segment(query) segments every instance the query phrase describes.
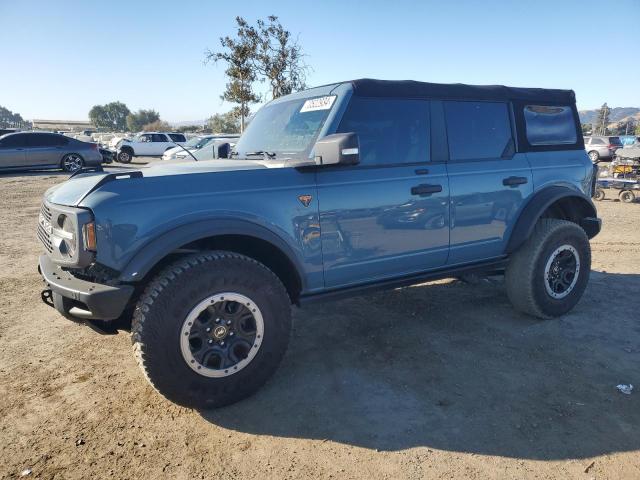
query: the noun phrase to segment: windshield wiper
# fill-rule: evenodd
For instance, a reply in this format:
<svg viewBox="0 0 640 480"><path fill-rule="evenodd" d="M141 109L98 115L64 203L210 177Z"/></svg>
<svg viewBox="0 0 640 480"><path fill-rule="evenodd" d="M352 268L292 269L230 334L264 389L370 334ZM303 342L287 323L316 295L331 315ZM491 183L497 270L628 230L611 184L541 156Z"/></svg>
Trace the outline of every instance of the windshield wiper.
<svg viewBox="0 0 640 480"><path fill-rule="evenodd" d="M246 158L247 157L252 156L261 156L266 159L272 159L276 157L276 153L275 152L271 152L259 150L259 151L245 153Z"/></svg>

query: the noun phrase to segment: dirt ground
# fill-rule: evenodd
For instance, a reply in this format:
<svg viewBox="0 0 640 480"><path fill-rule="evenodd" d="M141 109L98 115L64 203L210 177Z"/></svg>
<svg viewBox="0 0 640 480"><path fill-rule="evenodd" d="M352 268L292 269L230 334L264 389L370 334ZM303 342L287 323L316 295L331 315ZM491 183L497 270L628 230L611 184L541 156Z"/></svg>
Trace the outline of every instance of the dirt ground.
<svg viewBox="0 0 640 480"><path fill-rule="evenodd" d="M0 174L0 478L17 478L25 468L33 471L28 478L276 478L510 478L631 479L640 477L640 204L598 203L605 229L593 242L593 271L587 292L574 311L560 319L542 322L512 311L501 283L484 281L474 286L455 281L444 281L295 310L293 338L282 366L270 382L250 400L206 414L181 408L166 401L147 384L133 357L128 333L102 337L90 329L64 319L40 301L41 282L35 267L40 248L35 234L40 198L46 188L67 178L59 173ZM620 382L637 385L632 395L623 395L615 389Z"/></svg>

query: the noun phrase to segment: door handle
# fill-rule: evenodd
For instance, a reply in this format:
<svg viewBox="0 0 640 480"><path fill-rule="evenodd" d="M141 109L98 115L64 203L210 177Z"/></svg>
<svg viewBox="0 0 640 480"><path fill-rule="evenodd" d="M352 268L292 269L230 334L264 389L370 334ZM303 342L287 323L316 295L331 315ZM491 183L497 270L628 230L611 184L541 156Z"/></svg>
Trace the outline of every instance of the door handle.
<svg viewBox="0 0 640 480"><path fill-rule="evenodd" d="M529 181L526 177L522 177L512 176L510 177L504 178L502 182L504 186L509 186L511 187L523 184L525 184Z"/></svg>
<svg viewBox="0 0 640 480"><path fill-rule="evenodd" d="M442 185L437 185L421 184L411 188L411 195L429 195L435 193L442 192Z"/></svg>

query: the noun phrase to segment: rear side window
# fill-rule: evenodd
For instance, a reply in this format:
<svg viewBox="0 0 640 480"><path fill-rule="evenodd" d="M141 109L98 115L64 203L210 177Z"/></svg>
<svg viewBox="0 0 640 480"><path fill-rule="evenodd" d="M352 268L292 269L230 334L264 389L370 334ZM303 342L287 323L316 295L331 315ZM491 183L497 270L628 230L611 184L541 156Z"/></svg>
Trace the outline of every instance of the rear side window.
<svg viewBox="0 0 640 480"><path fill-rule="evenodd" d="M185 142L186 140L184 136L185 135L177 134L169 134L169 137L175 142Z"/></svg>
<svg viewBox="0 0 640 480"><path fill-rule="evenodd" d="M367 165L398 164L428 162L430 158L430 124L429 101L423 100L374 98L352 97L338 129L339 133L354 132L358 134L360 145L360 164Z"/></svg>
<svg viewBox="0 0 640 480"><path fill-rule="evenodd" d="M53 139L53 135L35 133L28 136L27 142L29 147L46 147L54 145Z"/></svg>
<svg viewBox="0 0 640 480"><path fill-rule="evenodd" d="M615 145L622 145L622 143L619 137L609 137L609 143Z"/></svg>
<svg viewBox="0 0 640 480"><path fill-rule="evenodd" d="M492 102L444 101L444 106L449 144L450 160L492 159L500 158L513 151L513 142L507 103Z"/></svg>
<svg viewBox="0 0 640 480"><path fill-rule="evenodd" d="M70 140L66 137L61 135L52 135L50 139L50 144L54 146L63 146L68 144Z"/></svg>
<svg viewBox="0 0 640 480"><path fill-rule="evenodd" d="M593 138L591 142L592 145L605 145L605 141L599 138Z"/></svg>
<svg viewBox="0 0 640 480"><path fill-rule="evenodd" d="M524 109L524 115L526 127L526 133L527 139L530 145L558 145L575 144L577 140L577 136L576 125L572 109L568 106L551 106L527 105Z"/></svg>

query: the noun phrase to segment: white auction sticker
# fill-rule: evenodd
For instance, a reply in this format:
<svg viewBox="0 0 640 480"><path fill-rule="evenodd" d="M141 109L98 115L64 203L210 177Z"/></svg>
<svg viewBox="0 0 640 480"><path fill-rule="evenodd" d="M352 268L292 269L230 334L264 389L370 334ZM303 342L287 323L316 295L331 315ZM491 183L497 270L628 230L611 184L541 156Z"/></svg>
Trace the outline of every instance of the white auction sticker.
<svg viewBox="0 0 640 480"><path fill-rule="evenodd" d="M334 96L327 96L310 99L305 101L300 111L300 113L322 110L329 110L332 106L337 96L333 95Z"/></svg>

